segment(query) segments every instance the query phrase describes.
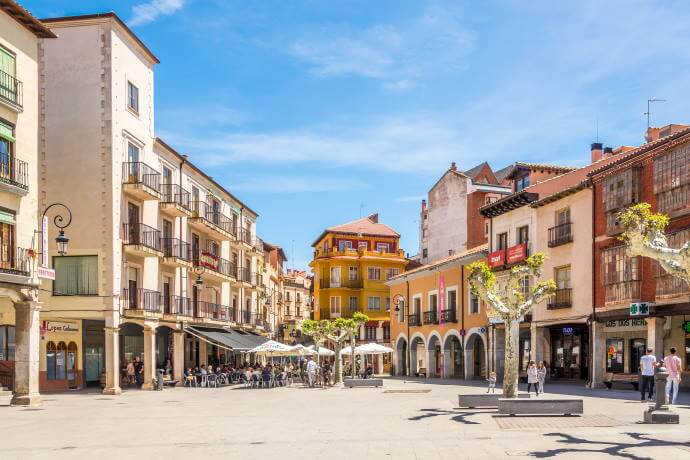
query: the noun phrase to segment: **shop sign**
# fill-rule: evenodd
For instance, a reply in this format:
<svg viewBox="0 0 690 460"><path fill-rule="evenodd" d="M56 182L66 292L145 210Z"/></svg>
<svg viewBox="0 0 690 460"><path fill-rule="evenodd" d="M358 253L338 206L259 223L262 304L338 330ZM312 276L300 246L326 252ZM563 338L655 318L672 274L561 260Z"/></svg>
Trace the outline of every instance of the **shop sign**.
<svg viewBox="0 0 690 460"><path fill-rule="evenodd" d="M78 324L70 322L47 321L43 321L43 328L42 328L45 332L56 333L74 333L79 332Z"/></svg>
<svg viewBox="0 0 690 460"><path fill-rule="evenodd" d="M646 320L642 318L632 318L628 319L614 320L605 321L604 328L609 331L615 331L638 330L646 330L647 324Z"/></svg>
<svg viewBox="0 0 690 460"><path fill-rule="evenodd" d="M562 329L562 333L565 335L572 335L574 331L574 328L571 326L567 327L563 327Z"/></svg>
<svg viewBox="0 0 690 460"><path fill-rule="evenodd" d="M629 305L629 312L630 316L648 316L651 308L652 304L647 302L636 302Z"/></svg>
<svg viewBox="0 0 690 460"><path fill-rule="evenodd" d="M526 247L527 249L526 243L522 243L508 248L507 253L507 264L513 264L521 261L526 258Z"/></svg>
<svg viewBox="0 0 690 460"><path fill-rule="evenodd" d="M682 325L682 329L687 333L690 334L690 321L685 321Z"/></svg>
<svg viewBox="0 0 690 460"><path fill-rule="evenodd" d="M40 278L44 279L55 280L55 270L44 266L41 266L37 267L37 276Z"/></svg>
<svg viewBox="0 0 690 460"><path fill-rule="evenodd" d="M488 255L488 265L493 268L505 265L505 250L501 249L493 252Z"/></svg>

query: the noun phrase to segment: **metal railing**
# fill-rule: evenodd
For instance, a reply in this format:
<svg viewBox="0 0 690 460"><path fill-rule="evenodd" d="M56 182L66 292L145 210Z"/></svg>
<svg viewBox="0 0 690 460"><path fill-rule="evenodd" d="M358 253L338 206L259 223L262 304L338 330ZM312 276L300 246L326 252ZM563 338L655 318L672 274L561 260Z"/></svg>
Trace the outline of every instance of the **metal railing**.
<svg viewBox="0 0 690 460"><path fill-rule="evenodd" d="M161 292L140 288L135 289L137 290L132 290L125 288L123 290L124 308L127 310L138 310L156 313L162 313Z"/></svg>
<svg viewBox="0 0 690 460"><path fill-rule="evenodd" d="M223 214L219 210L214 210L212 205L204 201L191 201L191 210L194 217L201 218L210 223L220 230L234 236L235 234L231 219Z"/></svg>
<svg viewBox="0 0 690 460"><path fill-rule="evenodd" d="M423 320L424 324L437 324L438 322L438 313L436 310L433 310L429 311L423 312Z"/></svg>
<svg viewBox="0 0 690 460"><path fill-rule="evenodd" d="M572 223L568 222L568 223L561 224L548 229L548 247L554 247L568 243L573 241Z"/></svg>
<svg viewBox="0 0 690 460"><path fill-rule="evenodd" d="M167 314L172 314L193 317L193 311L192 300L189 298L176 295L172 295L167 297L162 296L163 300L164 312Z"/></svg>
<svg viewBox="0 0 690 460"><path fill-rule="evenodd" d="M177 238L161 238L161 247L165 257L170 257L180 259L186 261L191 261L191 245Z"/></svg>
<svg viewBox="0 0 690 460"><path fill-rule="evenodd" d="M410 314L412 315L408 315L409 326L412 327L417 326L421 326L421 319L419 314Z"/></svg>
<svg viewBox="0 0 690 460"><path fill-rule="evenodd" d="M252 273L251 276L251 282L252 286L262 286L263 284L263 275L262 275L258 273Z"/></svg>
<svg viewBox="0 0 690 460"><path fill-rule="evenodd" d="M240 281L251 283L251 275L250 268L242 267L239 268Z"/></svg>
<svg viewBox="0 0 690 460"><path fill-rule="evenodd" d="M237 233L237 240L243 242L251 246L253 245L253 241L251 233L251 230L242 228L240 229L239 229Z"/></svg>
<svg viewBox="0 0 690 460"><path fill-rule="evenodd" d="M123 223L123 242L127 245L141 245L157 251L161 251L161 244L160 231L152 227L142 223Z"/></svg>
<svg viewBox="0 0 690 460"><path fill-rule="evenodd" d="M572 306L572 288L562 288L555 291L554 295L547 304L547 308L550 309L567 308Z"/></svg>
<svg viewBox="0 0 690 460"><path fill-rule="evenodd" d="M29 166L27 162L15 158L10 155L4 153L0 155L0 181L19 187L25 190L29 190Z"/></svg>
<svg viewBox="0 0 690 460"><path fill-rule="evenodd" d="M6 253L4 249L0 254L0 273L12 274L26 276L30 276L31 267L32 251L23 248L17 247L13 252L11 248L7 248Z"/></svg>
<svg viewBox="0 0 690 460"><path fill-rule="evenodd" d="M197 300L194 307L195 313L194 317L210 319L221 321L230 321L233 315L232 308L231 307L205 301Z"/></svg>
<svg viewBox="0 0 690 460"><path fill-rule="evenodd" d="M161 176L159 172L142 162L125 162L123 165L123 183L128 184L142 184L159 193L161 189L160 184L160 180Z"/></svg>
<svg viewBox="0 0 690 460"><path fill-rule="evenodd" d="M179 185L177 184L163 183L165 184L161 184L161 192L162 196L161 203L174 203L191 212L191 194Z"/></svg>
<svg viewBox="0 0 690 460"><path fill-rule="evenodd" d="M344 279L333 281L327 278L321 278L320 281L320 289L333 288L340 288L338 287L347 288L352 288L357 289L363 287L363 279L351 280L347 279L343 280Z"/></svg>
<svg viewBox="0 0 690 460"><path fill-rule="evenodd" d="M16 79L14 76L0 70L0 98L6 100L19 107L23 107L23 86L21 81Z"/></svg>
<svg viewBox="0 0 690 460"><path fill-rule="evenodd" d="M225 276L234 276L234 263L226 259L220 257L207 250L205 251L197 249L196 251L192 250L192 259L195 266L206 268Z"/></svg>
<svg viewBox="0 0 690 460"><path fill-rule="evenodd" d="M457 317L455 309L446 309L441 311L441 318L443 322L457 322Z"/></svg>

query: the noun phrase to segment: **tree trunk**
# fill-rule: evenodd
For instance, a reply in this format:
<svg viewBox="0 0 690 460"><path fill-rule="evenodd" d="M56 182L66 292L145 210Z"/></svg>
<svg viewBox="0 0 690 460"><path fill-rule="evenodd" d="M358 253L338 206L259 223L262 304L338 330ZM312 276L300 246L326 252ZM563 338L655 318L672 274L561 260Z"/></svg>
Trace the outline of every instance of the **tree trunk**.
<svg viewBox="0 0 690 460"><path fill-rule="evenodd" d="M335 348L335 359L334 380L334 384L339 384L342 380L342 376L341 355L342 345L341 341L337 341Z"/></svg>
<svg viewBox="0 0 690 460"><path fill-rule="evenodd" d="M354 349L355 347L355 336L352 332L350 335L351 357L351 378L355 379L357 375L356 374L356 367L355 369L356 361Z"/></svg>
<svg viewBox="0 0 690 460"><path fill-rule="evenodd" d="M517 398L518 386L519 334L519 323L518 319L511 319L506 323L505 336L505 361L504 365L503 398Z"/></svg>

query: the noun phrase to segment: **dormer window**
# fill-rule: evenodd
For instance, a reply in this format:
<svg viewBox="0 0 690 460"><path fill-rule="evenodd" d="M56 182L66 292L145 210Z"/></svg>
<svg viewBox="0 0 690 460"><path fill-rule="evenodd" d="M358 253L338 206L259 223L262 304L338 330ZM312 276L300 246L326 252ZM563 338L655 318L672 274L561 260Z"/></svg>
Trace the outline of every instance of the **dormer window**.
<svg viewBox="0 0 690 460"><path fill-rule="evenodd" d="M515 182L515 192L517 192L521 191L526 188L530 186L530 179L528 174L524 176L516 179Z"/></svg>

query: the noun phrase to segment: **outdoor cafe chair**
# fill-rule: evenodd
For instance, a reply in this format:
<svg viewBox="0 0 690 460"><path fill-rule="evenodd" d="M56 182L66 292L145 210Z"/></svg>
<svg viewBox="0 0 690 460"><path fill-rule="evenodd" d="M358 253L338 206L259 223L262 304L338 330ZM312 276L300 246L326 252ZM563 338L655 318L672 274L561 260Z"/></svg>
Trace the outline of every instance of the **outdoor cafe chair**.
<svg viewBox="0 0 690 460"><path fill-rule="evenodd" d="M212 384L213 386L217 388L217 382L218 380L216 374L210 374L206 375L206 388L210 388Z"/></svg>

